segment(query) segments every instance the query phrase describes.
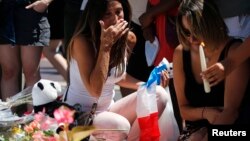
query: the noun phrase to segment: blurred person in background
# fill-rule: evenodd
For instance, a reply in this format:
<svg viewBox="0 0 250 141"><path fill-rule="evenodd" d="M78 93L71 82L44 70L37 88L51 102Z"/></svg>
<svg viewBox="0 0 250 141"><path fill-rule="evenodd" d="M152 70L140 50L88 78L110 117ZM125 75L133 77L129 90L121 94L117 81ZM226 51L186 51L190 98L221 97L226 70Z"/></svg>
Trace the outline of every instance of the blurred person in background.
<svg viewBox="0 0 250 141"><path fill-rule="evenodd" d="M67 81L68 74L67 71L67 61L63 54L64 42L63 44L64 32L64 0L53 0L53 2L49 5L48 10L48 18L50 26L50 34L51 32L49 47L45 47L43 50L43 53L45 57L49 60L59 73L60 74L61 74L65 81L66 80Z"/></svg>
<svg viewBox="0 0 250 141"><path fill-rule="evenodd" d="M20 75L23 71L25 82L25 87L29 88L40 79L39 65L43 46L49 46L49 38L50 34L48 21L46 15L46 11L47 7L51 1L49 0L43 0L39 1L31 0L2 0L2 6L1 11L3 11L3 18L0 25L0 57L2 72L1 86L2 98L4 100L8 97L12 96L20 91Z"/></svg>

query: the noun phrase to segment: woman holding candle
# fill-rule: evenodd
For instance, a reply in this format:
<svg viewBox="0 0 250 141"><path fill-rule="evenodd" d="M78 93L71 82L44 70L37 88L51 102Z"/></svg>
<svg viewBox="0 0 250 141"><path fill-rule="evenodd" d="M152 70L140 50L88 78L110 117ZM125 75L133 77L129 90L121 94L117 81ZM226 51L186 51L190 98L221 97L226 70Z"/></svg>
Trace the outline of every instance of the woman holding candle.
<svg viewBox="0 0 250 141"><path fill-rule="evenodd" d="M205 44L204 49L206 64L208 67L225 58L227 54L232 54L235 49L241 44L241 40L231 39L227 34L227 29L221 17L220 17L217 9L211 1L201 0L184 0L179 7L179 12L177 18L177 27L178 37L181 44L176 49L174 53L173 66L174 64L174 82L179 106L182 118L185 120L186 126L190 129L195 129L199 135L199 140L206 136L204 128L210 124L231 124L238 123L238 114L243 106L242 98L248 96L244 93L247 93L246 89L249 84L249 75L247 65L243 64L236 69L223 81L212 87L210 93L205 93L203 85L203 81L200 75L201 71L201 64L199 51L199 47L202 41ZM193 133L190 138L197 137Z"/></svg>
<svg viewBox="0 0 250 141"><path fill-rule="evenodd" d="M235 49L234 53L228 56L227 57L226 59L220 62L218 62L206 69L201 75L207 79L210 83L211 87L213 85L215 85L222 80L236 68L244 62L247 61L249 61L250 55L250 35L237 49Z"/></svg>

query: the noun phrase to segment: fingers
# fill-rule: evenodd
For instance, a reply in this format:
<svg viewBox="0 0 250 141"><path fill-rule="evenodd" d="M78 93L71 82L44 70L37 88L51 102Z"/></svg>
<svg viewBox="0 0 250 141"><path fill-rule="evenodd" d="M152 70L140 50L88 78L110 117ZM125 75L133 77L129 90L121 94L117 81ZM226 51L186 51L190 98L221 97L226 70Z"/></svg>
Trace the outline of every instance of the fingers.
<svg viewBox="0 0 250 141"><path fill-rule="evenodd" d="M101 27L101 31L104 31L105 27L105 25L103 21L101 19L99 22Z"/></svg>
<svg viewBox="0 0 250 141"><path fill-rule="evenodd" d="M201 75L203 79L207 79L209 82L211 86L217 85L220 82L225 78L225 74L224 67L220 64L222 63L217 63L211 66L205 71L201 73Z"/></svg>
<svg viewBox="0 0 250 141"><path fill-rule="evenodd" d="M99 20L99 22L101 29L101 35L100 39L102 43L102 44L106 49L110 49L111 45L112 47L112 41L113 43L112 38L113 40L112 36L108 35L106 35L107 33L106 34L105 23L101 20Z"/></svg>
<svg viewBox="0 0 250 141"><path fill-rule="evenodd" d="M25 7L26 9L30 9L34 7L34 3L31 4Z"/></svg>
<svg viewBox="0 0 250 141"><path fill-rule="evenodd" d="M213 86L217 84L218 82L217 76L216 76L214 72L211 72L205 75L201 74L202 75L202 79L204 79L208 80L208 81L211 87L212 86Z"/></svg>
<svg viewBox="0 0 250 141"><path fill-rule="evenodd" d="M165 88L166 87L168 86L169 82L169 75L167 70L163 70L161 73L161 86Z"/></svg>
<svg viewBox="0 0 250 141"><path fill-rule="evenodd" d="M104 46L111 46L121 37L129 31L129 28L127 28L128 22L122 19L118 21L115 25L112 25L108 27L107 28L103 21L100 20L99 22L101 27L101 35L102 33L101 37L104 42L102 42L106 45Z"/></svg>
<svg viewBox="0 0 250 141"><path fill-rule="evenodd" d="M210 84L210 86L214 86L221 82L224 78L216 76L213 77L208 80Z"/></svg>
<svg viewBox="0 0 250 141"><path fill-rule="evenodd" d="M129 32L129 28L127 28L124 30L123 31L120 36L120 37L124 35L128 32Z"/></svg>
<svg viewBox="0 0 250 141"><path fill-rule="evenodd" d="M210 84L210 86L215 86L216 85L224 79L223 73L222 75L221 73L217 71L214 71L208 74L207 75L205 78L204 76L201 78L206 79L207 79Z"/></svg>
<svg viewBox="0 0 250 141"><path fill-rule="evenodd" d="M39 1L35 1L35 2L25 7L27 9L33 9L37 12L42 13L48 8L48 4L44 1L40 0Z"/></svg>
<svg viewBox="0 0 250 141"><path fill-rule="evenodd" d="M128 22L124 20L122 20L122 21L115 25L114 26L114 27L116 31L115 31L118 38L119 38L125 34L125 32L126 34L129 29L128 27L127 29Z"/></svg>
<svg viewBox="0 0 250 141"><path fill-rule="evenodd" d="M119 19L115 24L111 25L105 25L108 24L103 21L101 19L99 22L101 30L101 34L100 38L101 42L101 46L104 52L105 51L110 51L112 47L117 41L120 38L124 35L129 31L128 24L128 22L123 19Z"/></svg>
<svg viewBox="0 0 250 141"><path fill-rule="evenodd" d="M121 21L114 25L114 28L121 29L125 29L128 23L126 23L128 22L124 20L120 20Z"/></svg>
<svg viewBox="0 0 250 141"><path fill-rule="evenodd" d="M210 86L214 86L218 84L220 82L220 78L219 80L216 76L214 76L208 79L208 80L210 84Z"/></svg>
<svg viewBox="0 0 250 141"><path fill-rule="evenodd" d="M212 76L213 76L216 71L217 68L215 66L213 67L214 66L208 68L208 69L201 73L201 77L202 76L207 79L208 78Z"/></svg>

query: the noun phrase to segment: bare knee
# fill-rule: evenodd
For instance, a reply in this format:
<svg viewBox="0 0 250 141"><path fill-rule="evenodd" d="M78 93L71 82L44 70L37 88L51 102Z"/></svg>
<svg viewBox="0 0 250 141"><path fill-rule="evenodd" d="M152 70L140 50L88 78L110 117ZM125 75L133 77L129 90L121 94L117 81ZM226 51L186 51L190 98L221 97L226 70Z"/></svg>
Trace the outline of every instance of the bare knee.
<svg viewBox="0 0 250 141"><path fill-rule="evenodd" d="M157 86L156 89L157 100L158 110L160 113L163 112L164 108L165 109L167 102L167 94L168 94L164 88L160 86Z"/></svg>
<svg viewBox="0 0 250 141"><path fill-rule="evenodd" d="M32 85L37 82L40 78L40 73L39 68L34 69L36 68L33 68L29 69L24 69L23 72L25 77L26 83L30 83L26 85Z"/></svg>
<svg viewBox="0 0 250 141"><path fill-rule="evenodd" d="M105 138L111 140L118 141L126 139L128 135L130 128L130 124L126 118L118 114L110 112L103 112L99 114L94 118L94 120L93 125L98 129L107 129L103 131L98 131L98 130L92 135L96 137ZM112 130L108 130L108 129L112 129ZM113 130L113 129L115 129L117 130Z"/></svg>
<svg viewBox="0 0 250 141"><path fill-rule="evenodd" d="M6 81L11 79L14 78L18 77L18 76L20 73L20 68L19 70L18 66L12 64L10 65L3 65L2 68L2 79Z"/></svg>
<svg viewBox="0 0 250 141"><path fill-rule="evenodd" d="M125 129L129 130L130 128L130 124L126 118L118 114L111 112L103 112L99 114L98 113L94 120L94 125L99 128L118 129Z"/></svg>

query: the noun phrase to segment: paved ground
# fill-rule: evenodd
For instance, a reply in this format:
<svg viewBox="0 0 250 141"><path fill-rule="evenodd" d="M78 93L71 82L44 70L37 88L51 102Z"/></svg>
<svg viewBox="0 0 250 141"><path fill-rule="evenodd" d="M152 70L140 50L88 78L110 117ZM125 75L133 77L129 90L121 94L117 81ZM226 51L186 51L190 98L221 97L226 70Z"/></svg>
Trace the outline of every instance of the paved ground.
<svg viewBox="0 0 250 141"><path fill-rule="evenodd" d="M63 87L66 87L67 83L66 82L63 78L51 64L47 59L48 58L42 57L41 60L40 64L41 70L40 68L41 76L43 79L47 79L59 82Z"/></svg>
<svg viewBox="0 0 250 141"><path fill-rule="evenodd" d="M65 80L63 78L51 64L45 57L42 57L41 60L40 65L41 69L40 70L42 79L47 79L59 82L64 90L66 89L67 84ZM115 99L117 99L121 98L121 96L119 86L116 86L115 88L116 94Z"/></svg>

